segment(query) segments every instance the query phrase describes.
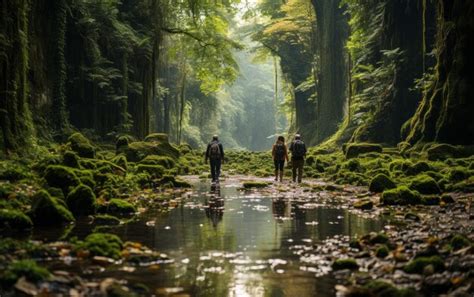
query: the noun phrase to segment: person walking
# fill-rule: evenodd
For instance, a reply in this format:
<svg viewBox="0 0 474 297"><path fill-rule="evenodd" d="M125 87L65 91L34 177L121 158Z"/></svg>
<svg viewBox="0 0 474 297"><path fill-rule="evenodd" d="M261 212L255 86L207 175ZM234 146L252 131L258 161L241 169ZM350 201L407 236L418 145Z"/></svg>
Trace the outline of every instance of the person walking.
<svg viewBox="0 0 474 297"><path fill-rule="evenodd" d="M283 173L285 161L285 159L288 163L288 150L286 145L285 144L285 139L283 136L279 136L276 142L273 146L272 151L272 155L274 163L275 169L275 181L278 181L278 176L280 180L281 183L283 180Z"/></svg>
<svg viewBox="0 0 474 297"><path fill-rule="evenodd" d="M211 142L207 146L205 157L206 164L209 159L210 161L210 166L212 181L212 183L219 183L219 179L221 167L221 165L224 160L224 152L222 144L219 141L217 135L214 135Z"/></svg>
<svg viewBox="0 0 474 297"><path fill-rule="evenodd" d="M292 165L292 176L293 182L299 181L297 182L299 183L303 182L302 181L303 169L305 160L306 152L307 152L305 143L301 140L301 136L297 133L294 140L290 146Z"/></svg>

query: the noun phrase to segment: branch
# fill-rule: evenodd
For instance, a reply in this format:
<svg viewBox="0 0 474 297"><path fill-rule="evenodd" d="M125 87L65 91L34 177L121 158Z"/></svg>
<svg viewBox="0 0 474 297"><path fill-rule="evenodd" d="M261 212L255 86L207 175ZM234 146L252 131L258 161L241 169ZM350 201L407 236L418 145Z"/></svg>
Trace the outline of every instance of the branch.
<svg viewBox="0 0 474 297"><path fill-rule="evenodd" d="M195 34L185 30L177 28L171 28L161 27L161 30L168 33L173 34L182 34L190 37L195 40L199 42L199 44L203 47L212 46L217 48L219 46L215 43L210 43L205 41L200 37Z"/></svg>

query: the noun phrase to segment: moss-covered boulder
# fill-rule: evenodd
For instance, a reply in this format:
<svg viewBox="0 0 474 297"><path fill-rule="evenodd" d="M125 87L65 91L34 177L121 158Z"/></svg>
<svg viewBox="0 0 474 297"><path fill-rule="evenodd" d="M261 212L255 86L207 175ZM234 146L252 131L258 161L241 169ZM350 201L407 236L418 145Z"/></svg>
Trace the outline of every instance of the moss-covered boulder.
<svg viewBox="0 0 474 297"><path fill-rule="evenodd" d="M369 143L351 143L346 146L345 154L346 158L353 158L358 156L362 154L373 152L378 153L382 153L383 150L381 145L377 144Z"/></svg>
<svg viewBox="0 0 474 297"><path fill-rule="evenodd" d="M168 134L162 133L152 133L145 137L145 141L148 142L169 142L169 139Z"/></svg>
<svg viewBox="0 0 474 297"><path fill-rule="evenodd" d="M441 191L439 186L435 179L434 180L431 176L424 174L414 176L410 184L410 189L417 191L422 194L439 194Z"/></svg>
<svg viewBox="0 0 474 297"><path fill-rule="evenodd" d="M414 273L418 274L422 274L426 266L432 266L435 272L440 272L444 270L445 266L443 260L438 256L433 256L431 257L419 257L412 260L404 266L403 270L407 273L413 274Z"/></svg>
<svg viewBox="0 0 474 297"><path fill-rule="evenodd" d="M191 186L191 184L172 175L164 175L160 180L160 184L163 185L170 185L175 188L190 188Z"/></svg>
<svg viewBox="0 0 474 297"><path fill-rule="evenodd" d="M106 212L110 214L119 215L129 215L135 213L137 210L135 206L127 201L122 199L116 199L114 198L109 201L107 205Z"/></svg>
<svg viewBox="0 0 474 297"><path fill-rule="evenodd" d="M468 157L474 154L474 146L456 146L448 144L438 143L430 145L426 149L426 153L429 160L444 160L450 158L459 158Z"/></svg>
<svg viewBox="0 0 474 297"><path fill-rule="evenodd" d="M450 187L450 190L458 192L471 193L473 193L474 191L474 175L466 180L456 183Z"/></svg>
<svg viewBox="0 0 474 297"><path fill-rule="evenodd" d="M30 218L22 212L18 210L8 209L0 209L0 229L9 229L22 230L32 228L33 224Z"/></svg>
<svg viewBox="0 0 474 297"><path fill-rule="evenodd" d="M382 245L378 246L375 252L375 256L379 258L386 258L389 254L389 250L387 246L385 245Z"/></svg>
<svg viewBox="0 0 474 297"><path fill-rule="evenodd" d="M68 193L70 187L74 187L80 184L80 180L77 176L74 170L65 166L57 165L51 165L46 168L44 177L46 180L49 186L54 187L61 188L64 193Z"/></svg>
<svg viewBox="0 0 474 297"><path fill-rule="evenodd" d="M6 168L0 168L0 180L5 180L13 182L28 178L30 177L29 169L25 166L22 166L17 164L7 163Z"/></svg>
<svg viewBox="0 0 474 297"><path fill-rule="evenodd" d="M116 142L116 152L119 153L123 151L128 148L129 144L131 141L130 137L126 135L118 137L118 138Z"/></svg>
<svg viewBox="0 0 474 297"><path fill-rule="evenodd" d="M453 236L450 242L451 247L455 250L459 250L460 249L471 245L471 243L469 239L465 236L460 234L457 234Z"/></svg>
<svg viewBox="0 0 474 297"><path fill-rule="evenodd" d="M14 261L8 265L4 272L0 274L0 280L3 284L7 286L11 286L17 282L21 277L25 277L28 281L33 282L37 282L42 281L46 279L50 276L50 272L45 268L41 267L33 260L27 259L29 260L20 260Z"/></svg>
<svg viewBox="0 0 474 297"><path fill-rule="evenodd" d="M144 159L140 161L140 164L156 165L160 165L168 169L175 167L176 163L176 162L173 158L166 156L149 155L144 158Z"/></svg>
<svg viewBox="0 0 474 297"><path fill-rule="evenodd" d="M136 169L136 172L139 173L148 173L151 177L155 178L159 178L162 177L165 171L165 169L163 166L159 165L155 165L139 164Z"/></svg>
<svg viewBox="0 0 474 297"><path fill-rule="evenodd" d="M455 166L457 167L451 168L449 169L448 176L449 180L456 183L468 178L469 176L473 175L467 168L459 166Z"/></svg>
<svg viewBox="0 0 474 297"><path fill-rule="evenodd" d="M371 280L363 286L363 290L356 293L352 295L347 295L353 297L360 296L369 297L373 296L384 297L415 297L420 296L415 289L411 288L397 288L392 284L385 281L379 280Z"/></svg>
<svg viewBox="0 0 474 297"><path fill-rule="evenodd" d="M270 183L262 181L247 181L243 183L243 187L246 189L257 188L264 188L269 186L270 184Z"/></svg>
<svg viewBox="0 0 474 297"><path fill-rule="evenodd" d="M119 225L120 223L120 219L112 215L105 214L101 214L94 217L94 224L101 225Z"/></svg>
<svg viewBox="0 0 474 297"><path fill-rule="evenodd" d="M110 161L114 164L122 168L126 171L128 168L128 161L125 155L123 154L119 154Z"/></svg>
<svg viewBox="0 0 474 297"><path fill-rule="evenodd" d="M411 176L420 174L420 173L432 170L434 169L426 162L424 161L420 161L416 163L409 166L405 168L404 172L408 175L412 175Z"/></svg>
<svg viewBox="0 0 474 297"><path fill-rule="evenodd" d="M416 191L411 190L405 186L398 186L397 188L386 190L383 192L381 197L380 202L385 205L413 205L421 203L421 195Z"/></svg>
<svg viewBox="0 0 474 297"><path fill-rule="evenodd" d="M74 217L70 211L56 199L50 196L48 192L44 190L41 190L34 195L32 201L31 217L35 225L55 225L69 222L74 221Z"/></svg>
<svg viewBox="0 0 474 297"><path fill-rule="evenodd" d="M69 208L75 216L94 214L96 211L97 206L95 194L89 186L81 184L76 187L67 195L66 202Z"/></svg>
<svg viewBox="0 0 474 297"><path fill-rule="evenodd" d="M116 259L120 258L123 245L122 240L117 236L113 234L103 233L93 233L86 237L84 241L77 246L76 249L86 250L89 251L91 256L101 256L108 257Z"/></svg>
<svg viewBox="0 0 474 297"><path fill-rule="evenodd" d="M80 157L89 158L94 158L95 156L95 149L94 147L88 139L82 134L78 132L73 134L68 138L68 141L70 145L72 150L77 153Z"/></svg>
<svg viewBox="0 0 474 297"><path fill-rule="evenodd" d="M124 153L125 153L128 161L134 162L138 162L145 158L146 156L151 155L167 156L175 159L179 159L179 150L167 142L134 142L129 144L128 148L124 149Z"/></svg>
<svg viewBox="0 0 474 297"><path fill-rule="evenodd" d="M372 192L376 192L377 193L382 192L386 190L396 188L396 185L391 178L384 174L377 174L371 181L369 186L369 190Z"/></svg>
<svg viewBox="0 0 474 297"><path fill-rule="evenodd" d="M75 152L71 151L66 151L63 156L63 164L66 166L74 168L81 168L80 162L80 158L79 157Z"/></svg>
<svg viewBox="0 0 474 297"><path fill-rule="evenodd" d="M336 271L339 270L347 269L351 270L355 270L359 269L359 265L357 264L356 260L351 258L346 258L348 259L339 259L335 260L332 264L332 269Z"/></svg>

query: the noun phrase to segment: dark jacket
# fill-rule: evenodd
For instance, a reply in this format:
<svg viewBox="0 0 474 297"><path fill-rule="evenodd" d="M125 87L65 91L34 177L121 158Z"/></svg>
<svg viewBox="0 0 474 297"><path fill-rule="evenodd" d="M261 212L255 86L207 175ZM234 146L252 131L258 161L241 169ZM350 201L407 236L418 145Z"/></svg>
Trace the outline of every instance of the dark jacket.
<svg viewBox="0 0 474 297"><path fill-rule="evenodd" d="M210 153L211 145L216 141L211 141L207 146L205 157L205 159L206 161L211 158ZM220 155L220 159L223 160L224 158L224 152L223 147L221 143L217 141L218 145L219 143Z"/></svg>

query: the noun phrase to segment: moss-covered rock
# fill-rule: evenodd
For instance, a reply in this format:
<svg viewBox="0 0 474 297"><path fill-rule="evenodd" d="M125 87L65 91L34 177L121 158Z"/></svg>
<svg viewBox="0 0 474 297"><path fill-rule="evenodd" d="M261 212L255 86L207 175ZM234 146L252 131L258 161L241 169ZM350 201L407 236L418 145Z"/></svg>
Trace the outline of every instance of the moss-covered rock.
<svg viewBox="0 0 474 297"><path fill-rule="evenodd" d="M450 181L454 182L458 182L468 178L471 174L472 175L470 171L467 168L458 166L450 169L449 170L448 177Z"/></svg>
<svg viewBox="0 0 474 297"><path fill-rule="evenodd" d="M439 205L440 203L440 197L437 195L430 195L428 196L423 196L421 202L421 204L426 205Z"/></svg>
<svg viewBox="0 0 474 297"><path fill-rule="evenodd" d="M373 152L380 153L382 153L382 146L378 144L366 143L352 143L347 145L345 153L346 158L353 158L358 156L362 154Z"/></svg>
<svg viewBox="0 0 474 297"><path fill-rule="evenodd" d="M359 292L355 295L349 295L352 297L360 296L359 297L365 296L368 297L370 296L387 297L413 297L420 296L415 289L411 288L400 288L402 289L397 288L392 284L385 281L379 280L372 280L363 286L363 289L368 290L363 292Z"/></svg>
<svg viewBox="0 0 474 297"><path fill-rule="evenodd" d="M94 224L101 225L119 225L120 223L120 219L112 215L105 214L101 214L94 217Z"/></svg>
<svg viewBox="0 0 474 297"><path fill-rule="evenodd" d="M54 225L74 221L74 218L71 212L54 198L45 190L41 190L34 195L32 201L31 217L35 225Z"/></svg>
<svg viewBox="0 0 474 297"><path fill-rule="evenodd" d="M46 168L44 177L46 180L49 186L54 187L61 188L64 193L68 193L70 187L75 187L80 184L80 180L73 169L64 166L58 165L51 165Z"/></svg>
<svg viewBox="0 0 474 297"><path fill-rule="evenodd" d="M409 187L411 189L423 194L439 194L441 191L439 186L437 182L430 176L425 174L421 174L414 177L413 177Z"/></svg>
<svg viewBox="0 0 474 297"><path fill-rule="evenodd" d="M128 136L119 136L116 142L116 152L119 153L123 151L128 148L130 141L130 137Z"/></svg>
<svg viewBox="0 0 474 297"><path fill-rule="evenodd" d="M369 210L373 208L373 202L367 199L363 199L356 201L354 204L354 208L359 209L365 210Z"/></svg>
<svg viewBox="0 0 474 297"><path fill-rule="evenodd" d="M80 162L80 158L79 157L75 152L71 151L66 151L63 156L63 164L66 166L74 168L81 168Z"/></svg>
<svg viewBox="0 0 474 297"><path fill-rule="evenodd" d="M384 258L388 256L389 254L389 250L387 246L385 245L381 245L376 249L375 254L375 256L379 258Z"/></svg>
<svg viewBox="0 0 474 297"><path fill-rule="evenodd" d="M419 192L410 190L407 186L398 186L397 188L384 191L381 197L380 202L385 205L413 205L421 203L421 196Z"/></svg>
<svg viewBox="0 0 474 297"><path fill-rule="evenodd" d="M160 180L160 184L163 185L169 185L176 188L190 188L191 186L191 184L172 175L164 175Z"/></svg>
<svg viewBox="0 0 474 297"><path fill-rule="evenodd" d="M148 142L169 142L169 138L167 134L163 133L152 133L145 137L145 141Z"/></svg>
<svg viewBox="0 0 474 297"><path fill-rule="evenodd" d="M448 144L436 143L426 148L426 153L429 160L444 160L450 158L459 158L468 157L474 154L474 146L456 146Z"/></svg>
<svg viewBox="0 0 474 297"><path fill-rule="evenodd" d="M474 191L474 175L466 180L456 183L449 188L449 190L459 192L469 193L473 193Z"/></svg>
<svg viewBox="0 0 474 297"><path fill-rule="evenodd" d="M371 244L385 244L389 242L389 240L388 236L384 233L380 232L381 233L371 233L369 239L368 237L368 242Z"/></svg>
<svg viewBox="0 0 474 297"><path fill-rule="evenodd" d="M404 172L408 175L417 175L423 172L429 171L434 169L426 162L424 161L420 161L416 163L409 166L405 168Z"/></svg>
<svg viewBox="0 0 474 297"><path fill-rule="evenodd" d="M107 213L111 214L120 215L127 215L135 213L137 211L134 205L125 200L121 199L112 199L108 202L107 207Z"/></svg>
<svg viewBox="0 0 474 297"><path fill-rule="evenodd" d="M46 279L50 276L50 272L45 268L41 267L33 260L20 260L14 261L10 263L4 272L0 274L0 278L3 284L11 286L19 279L23 277L32 282L38 282Z"/></svg>
<svg viewBox="0 0 474 297"><path fill-rule="evenodd" d="M4 169L0 169L0 180L5 180L13 182L28 178L31 176L27 167L9 163Z"/></svg>
<svg viewBox="0 0 474 297"><path fill-rule="evenodd" d="M111 162L116 165L122 168L126 171L128 168L128 162L126 156L123 154L119 154L113 158Z"/></svg>
<svg viewBox="0 0 474 297"><path fill-rule="evenodd" d="M396 188L396 185L391 178L384 174L379 174L372 178L372 179L369 186L369 190L372 192L376 192L376 193L385 191L386 190Z"/></svg>
<svg viewBox="0 0 474 297"><path fill-rule="evenodd" d="M87 215L95 213L97 208L96 197L94 193L90 187L82 184L81 184L76 187L67 195L66 202L69 208L75 216Z"/></svg>
<svg viewBox="0 0 474 297"><path fill-rule="evenodd" d="M128 148L124 149L124 153L126 154L128 160L132 162L138 162L145 158L146 156L151 155L166 156L170 157L174 159L179 159L179 150L167 142L159 142L153 141L155 142L134 142L129 144Z"/></svg>
<svg viewBox="0 0 474 297"><path fill-rule="evenodd" d="M93 233L86 237L86 239L75 248L78 249L84 249L90 252L91 256L101 256L108 257L116 259L120 258L123 245L122 240L117 236L113 234L103 233Z"/></svg>
<svg viewBox="0 0 474 297"><path fill-rule="evenodd" d="M258 188L264 188L270 185L270 183L261 181L245 181L247 182L243 182L243 186L245 189Z"/></svg>
<svg viewBox="0 0 474 297"><path fill-rule="evenodd" d="M412 260L404 266L403 270L407 273L413 273L422 274L426 266L432 266L435 272L440 272L444 270L445 266L443 260L438 256L433 256L431 257L419 257L415 259Z"/></svg>
<svg viewBox="0 0 474 297"><path fill-rule="evenodd" d="M450 242L451 247L455 250L461 249L461 248L469 246L471 244L470 240L466 237L462 235L458 234L457 234L453 236Z"/></svg>
<svg viewBox="0 0 474 297"><path fill-rule="evenodd" d="M174 159L170 157L165 156L149 155L144 158L144 159L140 161L140 164L155 165L160 165L168 169L175 167L176 163Z"/></svg>
<svg viewBox="0 0 474 297"><path fill-rule="evenodd" d="M154 178L158 178L162 177L165 171L165 169L163 166L159 165L155 165L139 164L136 169L136 172L139 173L145 172L149 174L150 176Z"/></svg>
<svg viewBox="0 0 474 297"><path fill-rule="evenodd" d="M22 230L26 229L31 228L33 224L30 218L22 212L18 210L8 209L0 209L0 229L13 229Z"/></svg>
<svg viewBox="0 0 474 297"><path fill-rule="evenodd" d="M348 259L339 259L335 260L332 264L332 269L336 271L339 270L347 269L351 270L355 270L359 269L359 265L357 264L356 260L351 258L346 258Z"/></svg>
<svg viewBox="0 0 474 297"><path fill-rule="evenodd" d="M70 145L72 150L77 153L80 157L89 158L94 158L95 156L95 149L94 147L88 139L82 134L78 132L73 134L68 138L68 141Z"/></svg>

